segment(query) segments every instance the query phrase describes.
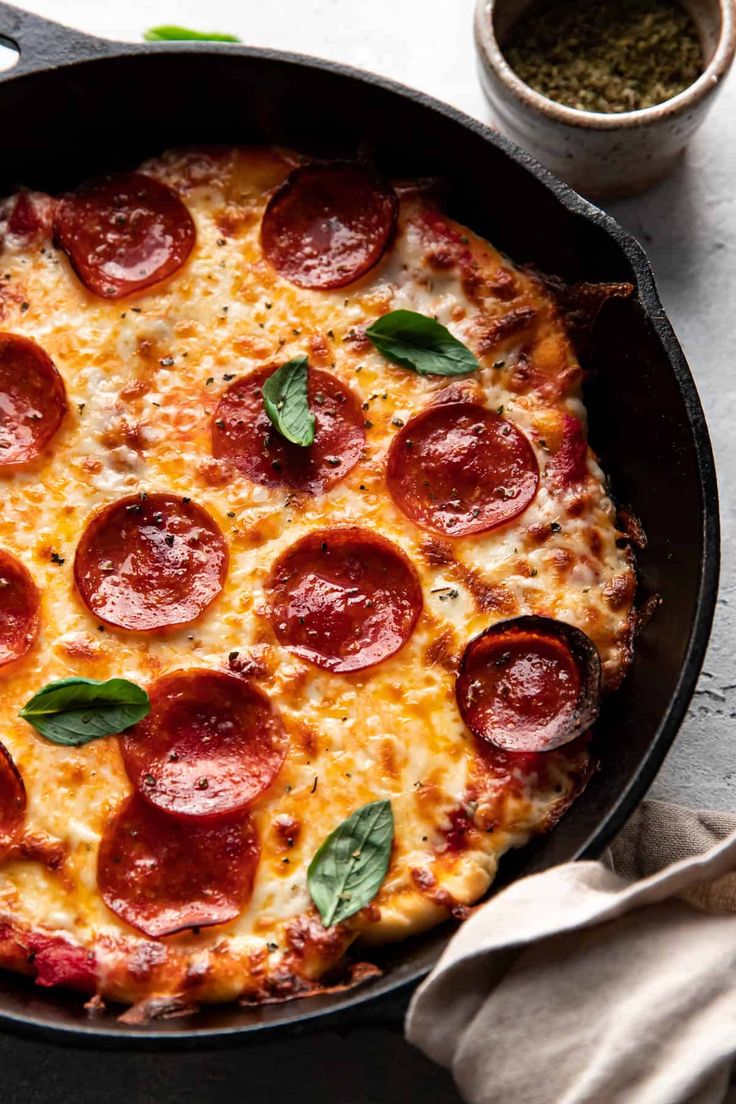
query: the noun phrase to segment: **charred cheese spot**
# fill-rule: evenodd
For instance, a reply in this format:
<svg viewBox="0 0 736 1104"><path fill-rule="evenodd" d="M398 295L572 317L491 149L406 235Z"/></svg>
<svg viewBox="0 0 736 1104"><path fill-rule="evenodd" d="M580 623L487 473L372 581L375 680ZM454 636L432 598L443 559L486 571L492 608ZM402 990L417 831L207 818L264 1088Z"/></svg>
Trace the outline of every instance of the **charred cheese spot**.
<svg viewBox="0 0 736 1104"><path fill-rule="evenodd" d="M627 609L631 607L634 595L634 580L630 572L625 574L614 576L603 588L602 592L608 603L613 610Z"/></svg>
<svg viewBox="0 0 736 1104"><path fill-rule="evenodd" d="M528 328L535 316L535 310L531 307L519 307L500 317L489 321L478 323L476 330L478 349L481 355L487 355L495 351L503 340Z"/></svg>
<svg viewBox="0 0 736 1104"><path fill-rule="evenodd" d="M566 548L560 548L551 552L545 557L551 568L555 576L559 581L563 581L574 564L575 560L571 551Z"/></svg>
<svg viewBox="0 0 736 1104"><path fill-rule="evenodd" d="M427 647L425 653L425 660L428 665L438 664L450 672L456 672L459 660L459 653L454 631L446 626Z"/></svg>

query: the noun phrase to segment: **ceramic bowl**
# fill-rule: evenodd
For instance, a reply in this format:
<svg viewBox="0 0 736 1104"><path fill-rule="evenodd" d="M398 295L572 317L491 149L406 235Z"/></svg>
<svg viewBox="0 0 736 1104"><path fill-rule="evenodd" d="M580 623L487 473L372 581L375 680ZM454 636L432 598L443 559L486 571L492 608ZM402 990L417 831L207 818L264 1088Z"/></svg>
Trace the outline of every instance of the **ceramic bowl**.
<svg viewBox="0 0 736 1104"><path fill-rule="evenodd" d="M477 0L475 30L482 84L499 129L577 190L596 199L635 194L659 180L672 168L693 134L701 124L733 60L736 47L736 15L733 0L683 0L700 33L706 67L697 81L673 98L649 108L619 113L594 113L567 107L541 95L520 79L505 60L501 48L513 24L534 0Z"/></svg>

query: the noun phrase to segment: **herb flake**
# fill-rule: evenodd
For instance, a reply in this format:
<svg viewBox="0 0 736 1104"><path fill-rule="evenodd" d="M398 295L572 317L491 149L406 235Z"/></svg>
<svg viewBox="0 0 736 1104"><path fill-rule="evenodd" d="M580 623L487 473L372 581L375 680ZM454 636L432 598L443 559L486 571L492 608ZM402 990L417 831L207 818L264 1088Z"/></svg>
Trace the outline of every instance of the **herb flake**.
<svg viewBox="0 0 736 1104"><path fill-rule="evenodd" d="M241 41L238 37L231 34L215 32L203 32L177 25L163 25L151 28L144 32L143 39L150 42L165 41L210 41L236 43Z"/></svg>

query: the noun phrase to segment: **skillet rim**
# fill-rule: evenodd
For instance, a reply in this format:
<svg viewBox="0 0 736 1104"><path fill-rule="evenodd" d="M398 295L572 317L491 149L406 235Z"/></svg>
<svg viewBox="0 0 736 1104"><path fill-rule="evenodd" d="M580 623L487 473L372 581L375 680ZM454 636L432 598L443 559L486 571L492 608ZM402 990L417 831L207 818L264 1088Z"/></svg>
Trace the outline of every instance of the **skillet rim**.
<svg viewBox="0 0 736 1104"><path fill-rule="evenodd" d="M702 547L695 611L677 685L636 773L609 812L570 857L570 861L595 857L626 821L651 784L678 731L694 691L707 648L717 598L720 556L718 494L714 457L699 395L686 359L660 301L651 267L639 242L608 215L563 183L522 149L480 121L422 91L350 65L291 52L243 45L177 42L126 44L93 37L0 2L0 20L6 15L16 19L16 29L0 33L0 39L20 46L21 59L13 70L0 74L0 99L3 86L55 70L143 56L201 54L263 60L334 74L415 102L423 111L441 115L493 145L548 189L567 211L599 228L621 249L635 276L638 299L671 368L681 394L694 451L699 482ZM156 1051L185 1050L233 1046L249 1039L273 1039L313 1029L334 1029L348 1013L363 1017L350 1020L350 1027L371 1024L393 1025L380 1010L387 998L402 999L430 970L421 966L399 979L388 973L369 985L330 998L330 1007L319 1006L323 998L310 998L280 1006L292 1012L277 1021L204 1028L129 1028L119 1025L53 1023L39 1015L0 1010L0 1030L67 1046ZM377 1015L365 1017L367 1007L378 1004ZM25 42L28 34L36 36L36 42Z"/></svg>

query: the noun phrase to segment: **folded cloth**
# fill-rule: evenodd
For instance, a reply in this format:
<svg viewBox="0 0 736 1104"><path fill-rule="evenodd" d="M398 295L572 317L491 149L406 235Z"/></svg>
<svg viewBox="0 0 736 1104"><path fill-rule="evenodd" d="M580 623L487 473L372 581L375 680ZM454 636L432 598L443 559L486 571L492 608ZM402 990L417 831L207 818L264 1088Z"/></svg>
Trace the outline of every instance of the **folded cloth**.
<svg viewBox="0 0 736 1104"><path fill-rule="evenodd" d="M601 862L570 863L517 881L474 912L453 937L434 971L414 995L406 1019L407 1038L431 1058L452 1071L461 1095L471 1104L709 1104L724 1100L736 1046L736 825L736 815L694 811L651 800L641 805Z"/></svg>

